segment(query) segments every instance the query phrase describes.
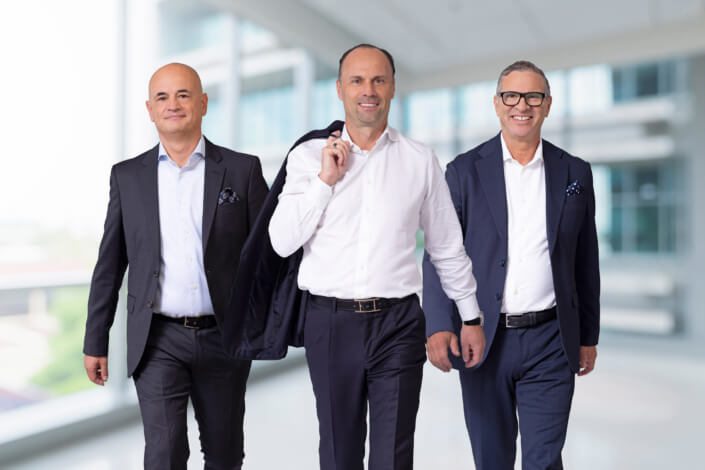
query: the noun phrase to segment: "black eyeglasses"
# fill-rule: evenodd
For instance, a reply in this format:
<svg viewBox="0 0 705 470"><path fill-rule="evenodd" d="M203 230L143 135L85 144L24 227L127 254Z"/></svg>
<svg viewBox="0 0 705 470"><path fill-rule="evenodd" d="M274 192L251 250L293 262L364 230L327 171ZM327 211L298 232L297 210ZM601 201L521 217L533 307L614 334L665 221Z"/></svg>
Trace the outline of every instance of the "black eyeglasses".
<svg viewBox="0 0 705 470"><path fill-rule="evenodd" d="M531 92L523 93L512 91L506 91L498 93L504 105L509 106L514 106L518 104L523 97L527 106L536 107L541 106L545 97L545 93L541 92Z"/></svg>

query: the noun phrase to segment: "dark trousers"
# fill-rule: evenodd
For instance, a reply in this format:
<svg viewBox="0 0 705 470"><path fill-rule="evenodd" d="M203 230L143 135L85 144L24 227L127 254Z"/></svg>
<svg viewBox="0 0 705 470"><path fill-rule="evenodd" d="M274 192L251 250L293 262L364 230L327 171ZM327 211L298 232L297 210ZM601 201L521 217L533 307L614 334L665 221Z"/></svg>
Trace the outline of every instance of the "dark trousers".
<svg viewBox="0 0 705 470"><path fill-rule="evenodd" d="M370 426L370 447L369 470L413 469L413 441L425 353L425 321L417 297L408 300L376 313L360 313L336 310L333 303L309 299L307 305L304 342L316 402L320 437L319 453L321 470L359 470L364 468L363 462L365 449L367 407L369 402Z"/></svg>
<svg viewBox="0 0 705 470"><path fill-rule="evenodd" d="M532 328L512 329L499 328L485 362L477 370L460 370L460 380L462 388L466 423L470 437L475 464L478 470L514 470L517 430L521 433L522 465L523 470L557 470L563 468L561 452L565 441L569 414L574 388L574 376L562 347L557 321L553 320Z"/></svg>
<svg viewBox="0 0 705 470"><path fill-rule="evenodd" d="M189 397L191 398L199 428L201 448L205 461L205 469L241 469L243 456L243 429L245 388L251 362L233 359L226 354L222 346L220 333L218 327L196 330L154 318L152 323L145 353L134 377L144 429L145 440L144 469L186 470L189 453L186 410Z"/></svg>

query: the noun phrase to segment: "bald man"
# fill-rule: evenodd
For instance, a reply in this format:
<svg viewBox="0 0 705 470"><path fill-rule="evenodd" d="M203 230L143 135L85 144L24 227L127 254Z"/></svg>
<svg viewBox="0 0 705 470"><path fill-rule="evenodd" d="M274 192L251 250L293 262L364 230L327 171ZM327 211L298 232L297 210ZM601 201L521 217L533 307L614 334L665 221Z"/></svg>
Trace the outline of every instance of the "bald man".
<svg viewBox="0 0 705 470"><path fill-rule="evenodd" d="M84 343L85 367L90 381L102 386L108 381L108 342L122 280L128 265L127 308L128 376L134 377L144 428L145 442L144 465L146 469L186 469L189 451L186 427L186 404L191 397L198 425L206 469L241 469L243 458L243 425L245 388L251 362L232 359L223 350L220 331L243 244L268 191L258 158L215 145L203 137L200 124L207 111L208 98L194 69L182 64L169 64L156 71L149 82L149 99L145 104L159 136L159 143L141 155L112 166L109 203L100 249L91 284Z"/></svg>

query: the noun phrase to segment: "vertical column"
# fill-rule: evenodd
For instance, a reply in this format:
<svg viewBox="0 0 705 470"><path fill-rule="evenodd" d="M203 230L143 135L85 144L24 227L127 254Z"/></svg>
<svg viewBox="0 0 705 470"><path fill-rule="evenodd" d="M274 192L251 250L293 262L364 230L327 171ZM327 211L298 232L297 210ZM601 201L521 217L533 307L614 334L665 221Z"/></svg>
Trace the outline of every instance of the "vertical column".
<svg viewBox="0 0 705 470"><path fill-rule="evenodd" d="M241 55L239 21L235 15L229 14L226 20L224 47L225 66L226 68L225 80L222 84L224 117L224 121L223 125L225 130L223 134L224 141L221 145L231 148L237 148L239 141L239 104L241 88Z"/></svg>
<svg viewBox="0 0 705 470"><path fill-rule="evenodd" d="M126 96L128 96L127 78L127 24L128 0L118 0L115 5L118 36L117 41L117 83L118 89L114 91L117 102L116 107L118 115L116 119L116 147L114 153L115 162L126 158L127 138L127 103ZM126 362L126 317L125 290L123 288L119 299L114 322L110 332L111 339L109 346L109 380L107 386L111 391L114 400L117 404L126 401L128 396L128 386Z"/></svg>
<svg viewBox="0 0 705 470"><path fill-rule="evenodd" d="M301 49L300 54L301 56L299 62L294 66L293 73L293 77L294 99L295 107L298 111L298 122L294 123L294 135L297 137L310 130L312 122L311 104L312 100L312 91L315 78L315 68L313 59L307 51Z"/></svg>
<svg viewBox="0 0 705 470"><path fill-rule="evenodd" d="M705 173L705 135L702 131L702 123L705 118L705 83L702 79L705 74L705 54L690 59L689 84L690 93L688 97L691 111L684 124L677 132L675 140L679 146L678 156L683 156L684 162L682 176L684 184L680 200L679 228L678 249L678 257L684 261L678 275L679 285L684 288L678 290L678 295L683 296L677 302L683 308L684 332L690 344L689 351L697 352L700 357L705 356L705 350L702 346L701 338L705 335L705 317L701 314L705 300L705 291L702 287L703 283L703 268L705 260L705 212L701 209L705 201L705 187L702 183L702 177Z"/></svg>

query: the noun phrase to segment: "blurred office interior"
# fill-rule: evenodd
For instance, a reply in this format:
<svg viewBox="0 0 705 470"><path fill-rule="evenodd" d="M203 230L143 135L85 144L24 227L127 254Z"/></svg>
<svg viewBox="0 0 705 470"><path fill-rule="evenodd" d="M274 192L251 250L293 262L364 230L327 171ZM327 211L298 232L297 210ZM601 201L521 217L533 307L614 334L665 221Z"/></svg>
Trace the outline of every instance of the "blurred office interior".
<svg viewBox="0 0 705 470"><path fill-rule="evenodd" d="M214 142L260 156L270 182L295 138L344 115L335 91L338 57L353 44L368 42L389 49L397 63L397 89L389 124L434 148L442 164L499 132L492 102L498 73L513 60L530 59L547 72L553 97L551 113L544 125L544 137L594 165L602 280L602 332L596 372L579 379L565 457L571 468L630 469L693 469L705 466L696 449L705 432L705 274L705 124L705 0L595 0L591 2L500 0L494 2L395 0L345 2L336 0L17 0L3 4L0 22L2 111L0 117L5 154L0 179L0 468L70 468L139 468L142 440L133 386L125 376L124 298L111 333L110 384L103 389L90 385L83 372L81 351L88 285L102 230L110 166L156 144L156 134L144 107L149 76L158 66L177 60L198 69L210 101L203 132ZM248 400L248 451L255 470L272 468L278 456L288 469L315 469L316 429L312 393L300 350L284 362L256 364ZM457 379L427 367L417 434L418 468L473 468L461 414ZM276 437L285 449L265 457L268 428L284 422ZM96 465L87 455L116 455ZM191 426L192 452L198 454L195 426ZM300 464L286 450L307 455Z"/></svg>

